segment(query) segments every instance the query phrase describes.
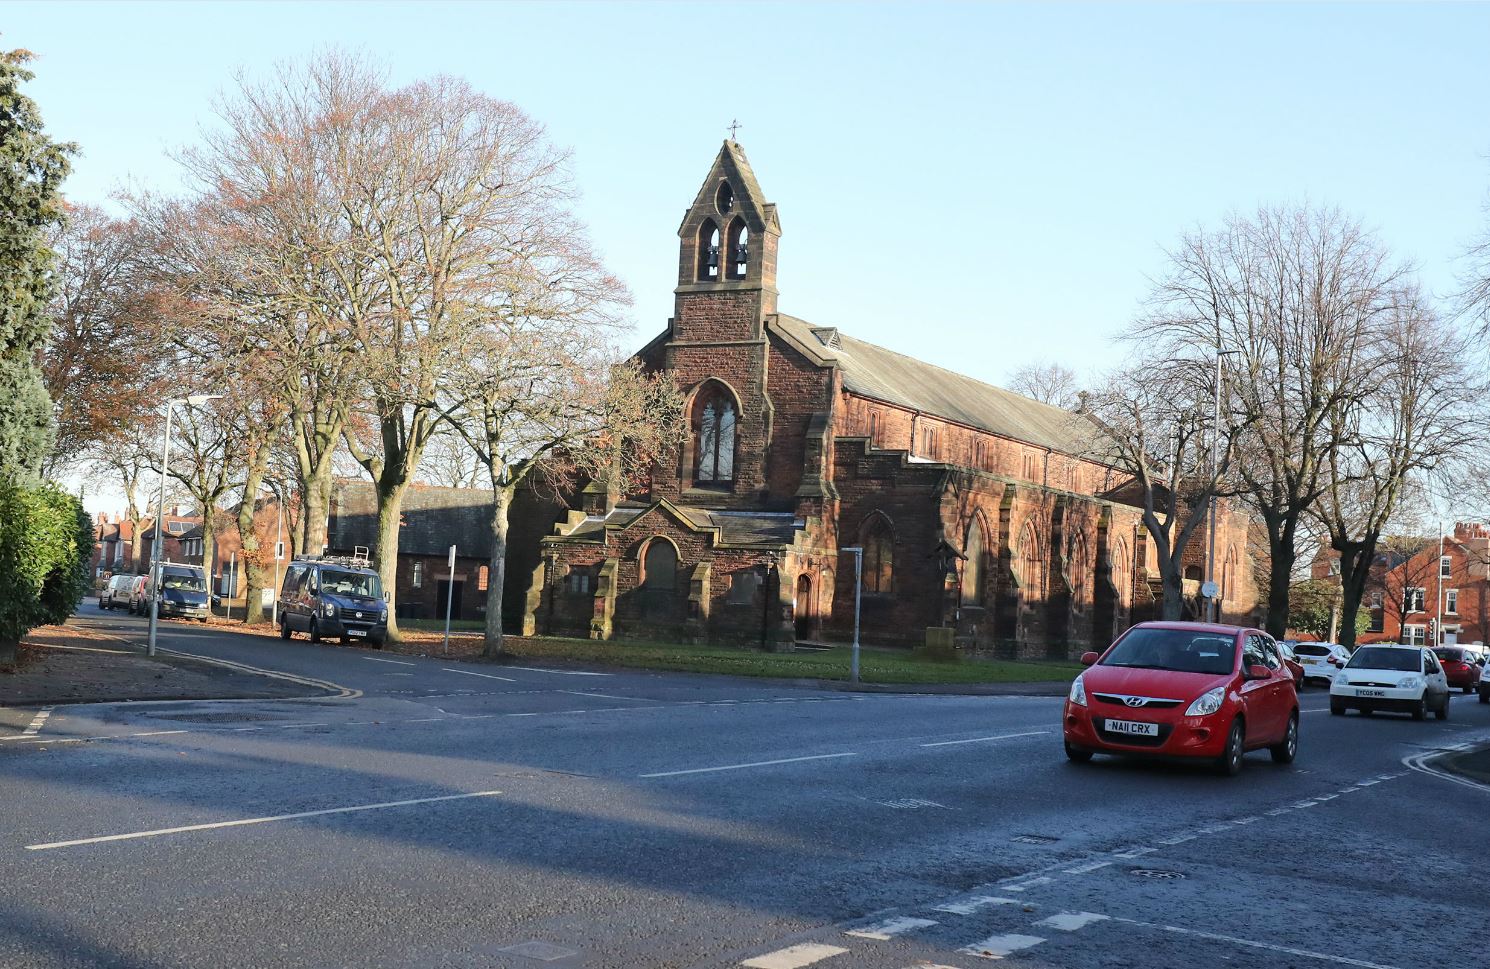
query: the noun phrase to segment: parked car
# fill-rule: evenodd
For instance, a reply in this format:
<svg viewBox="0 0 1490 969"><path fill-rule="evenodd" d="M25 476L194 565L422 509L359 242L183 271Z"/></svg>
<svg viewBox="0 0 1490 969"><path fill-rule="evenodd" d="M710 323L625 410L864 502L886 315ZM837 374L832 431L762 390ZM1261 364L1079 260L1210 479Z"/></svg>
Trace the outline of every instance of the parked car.
<svg viewBox="0 0 1490 969"><path fill-rule="evenodd" d="M1435 647L1433 651L1444 671L1450 689L1460 689L1466 693L1476 692L1482 676L1481 662L1474 652L1464 647L1454 646Z"/></svg>
<svg viewBox="0 0 1490 969"><path fill-rule="evenodd" d="M1102 654L1086 653L1081 661L1089 667L1074 679L1064 706L1063 727L1066 755L1075 762L1088 762L1095 753L1196 759L1210 762L1219 771L1230 776L1240 771L1244 751L1267 748L1276 763L1291 763L1297 754L1299 723L1298 697L1291 673L1271 637L1260 630L1234 626L1179 622L1144 622L1131 628Z"/></svg>
<svg viewBox="0 0 1490 969"><path fill-rule="evenodd" d="M288 640L294 632L305 632L313 643L325 637L338 637L342 643L365 642L380 648L386 640L387 606L378 574L367 566L364 559L323 558L319 559L296 559L286 572L279 597L280 636Z"/></svg>
<svg viewBox="0 0 1490 969"><path fill-rule="evenodd" d="M141 613L148 615L152 599L156 600L159 617L188 618L206 620L209 616L207 587L203 569L197 566L174 563L161 563L159 567L160 575L160 588L158 594L148 576L138 609Z"/></svg>
<svg viewBox="0 0 1490 969"><path fill-rule="evenodd" d="M1484 675L1486 671L1487 667L1482 667L1482 674L1477 689L1479 702L1483 704L1490 704L1490 676Z"/></svg>
<svg viewBox="0 0 1490 969"><path fill-rule="evenodd" d="M1390 644L1376 644L1359 648L1331 685L1330 712L1340 716L1353 707L1366 716L1378 711L1408 712L1416 720L1424 720L1430 708L1440 720L1449 716L1449 686L1443 668L1431 648Z"/></svg>
<svg viewBox="0 0 1490 969"><path fill-rule="evenodd" d="M1320 642L1316 643L1298 643L1294 648L1294 653L1302 667L1305 682L1320 682L1326 685L1331 684L1338 673L1349 661L1351 654L1345 647L1332 643Z"/></svg>
<svg viewBox="0 0 1490 969"><path fill-rule="evenodd" d="M148 586L148 576L140 575L134 577L129 587L128 612L133 615L137 614L142 615L148 613L148 605L146 601Z"/></svg>
<svg viewBox="0 0 1490 969"><path fill-rule="evenodd" d="M98 604L100 608L114 610L121 606L128 607L129 601L129 590L136 577L128 574L114 574L99 593Z"/></svg>
<svg viewBox="0 0 1490 969"><path fill-rule="evenodd" d="M1303 667L1295 652L1296 643L1291 641L1275 641L1275 645L1292 675L1296 691L1302 690L1304 683L1304 674Z"/></svg>

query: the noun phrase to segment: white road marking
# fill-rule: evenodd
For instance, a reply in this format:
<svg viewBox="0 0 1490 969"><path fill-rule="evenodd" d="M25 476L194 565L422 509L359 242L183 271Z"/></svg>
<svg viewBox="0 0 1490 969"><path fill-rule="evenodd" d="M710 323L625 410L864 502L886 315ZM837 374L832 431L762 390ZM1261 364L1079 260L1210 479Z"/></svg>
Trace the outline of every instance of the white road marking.
<svg viewBox="0 0 1490 969"><path fill-rule="evenodd" d="M1168 932L1301 957L1368 969L1398 969L1398 967L1308 950L1289 947L1170 925L1163 925L1112 916L1111 921L1157 929Z"/></svg>
<svg viewBox="0 0 1490 969"><path fill-rule="evenodd" d="M556 692L572 695L620 700L626 700L640 702L656 702L651 698L643 698L604 694L595 692L591 692L567 690L556 690Z"/></svg>
<svg viewBox="0 0 1490 969"><path fill-rule="evenodd" d="M508 682L518 682L515 679L463 670L442 667L443 671L486 678Z"/></svg>
<svg viewBox="0 0 1490 969"><path fill-rule="evenodd" d="M994 905L1019 905L1023 903L1019 900L994 896L976 896L959 902L951 902L933 907L933 910L955 914L964 915L972 914L982 908Z"/></svg>
<svg viewBox="0 0 1490 969"><path fill-rule="evenodd" d="M1010 884L1002 886L1006 891L1021 892L1029 888L1050 883L1054 880L1046 875L1016 884Z"/></svg>
<svg viewBox="0 0 1490 969"><path fill-rule="evenodd" d="M82 743L98 741L125 739L140 737L189 733L184 729L157 731L71 738L47 737L36 736L32 737L17 736L2 738L0 740L23 740L35 745L43 745L69 743Z"/></svg>
<svg viewBox="0 0 1490 969"><path fill-rule="evenodd" d="M1072 868L1064 869L1064 873L1069 874L1083 874L1092 872L1111 865L1111 861L1098 861L1077 866Z"/></svg>
<svg viewBox="0 0 1490 969"><path fill-rule="evenodd" d="M1092 923L1108 920L1108 916L1096 913L1065 911L1035 922L1033 926L1069 932L1076 931Z"/></svg>
<svg viewBox="0 0 1490 969"><path fill-rule="evenodd" d="M739 965L753 969L798 969L847 952L845 948L817 943L806 943L793 946L744 961Z"/></svg>
<svg viewBox="0 0 1490 969"><path fill-rule="evenodd" d="M505 666L504 668L560 675L587 676L610 676L614 674L608 673L582 671L562 670L513 666Z"/></svg>
<svg viewBox="0 0 1490 969"><path fill-rule="evenodd" d="M1257 816L1246 816L1248 817L1238 818L1233 820L1232 823L1238 825L1250 824L1261 820L1261 818Z"/></svg>
<svg viewBox="0 0 1490 969"><path fill-rule="evenodd" d="M901 916L889 918L873 924L845 932L846 935L875 940L887 940L910 931L939 924L933 920Z"/></svg>
<svg viewBox="0 0 1490 969"><path fill-rule="evenodd" d="M26 850L45 850L125 840L139 839L181 833L250 825L328 815L362 812L398 807L500 795L500 791L493 790L461 794L440 796L325 809L228 821L182 826L64 841L27 845Z"/></svg>
<svg viewBox="0 0 1490 969"><path fill-rule="evenodd" d="M1193 840L1200 836L1197 834L1184 834L1162 839L1157 843L1167 846L1173 846Z"/></svg>
<svg viewBox="0 0 1490 969"><path fill-rule="evenodd" d="M362 657L367 661L383 663L388 664L408 666L416 666L417 664L410 662L400 661L370 657Z"/></svg>
<svg viewBox="0 0 1490 969"><path fill-rule="evenodd" d="M959 740L943 741L932 743L922 743L920 747L934 747L981 742L1049 734L1050 730L1040 730L983 737Z"/></svg>
<svg viewBox="0 0 1490 969"><path fill-rule="evenodd" d="M1151 847L1137 847L1121 852L1114 853L1114 857L1125 859L1130 859L1155 852L1158 849Z"/></svg>
<svg viewBox="0 0 1490 969"><path fill-rule="evenodd" d="M55 706L47 706L38 711L30 723L25 729L21 735L23 737L35 737L40 730L55 708Z"/></svg>
<svg viewBox="0 0 1490 969"><path fill-rule="evenodd" d="M723 771L727 771L791 763L857 756L854 752L839 753L798 757L730 765L641 774L640 778L654 778Z"/></svg>
<svg viewBox="0 0 1490 969"><path fill-rule="evenodd" d="M994 936L959 950L960 953L991 959L1000 959L1015 952L1030 948L1045 941L1045 938L1016 934Z"/></svg>
<svg viewBox="0 0 1490 969"><path fill-rule="evenodd" d="M1427 761L1441 755L1443 751L1426 751L1403 759L1402 763L1412 770L1421 772L1466 787L1475 789L1490 794L1490 786L1429 766ZM1464 745L1456 745L1456 749L1463 749Z"/></svg>

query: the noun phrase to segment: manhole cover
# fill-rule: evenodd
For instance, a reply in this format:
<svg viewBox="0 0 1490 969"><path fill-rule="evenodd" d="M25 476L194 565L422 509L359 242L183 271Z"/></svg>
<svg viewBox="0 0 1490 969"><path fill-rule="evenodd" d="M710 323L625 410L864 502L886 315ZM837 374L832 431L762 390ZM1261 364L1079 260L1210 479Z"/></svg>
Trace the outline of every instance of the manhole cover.
<svg viewBox="0 0 1490 969"><path fill-rule="evenodd" d="M1055 843L1060 840L1057 837L1027 834L1014 837L1011 840L1016 843L1030 844L1035 845L1043 845Z"/></svg>
<svg viewBox="0 0 1490 969"><path fill-rule="evenodd" d="M1130 874L1140 877L1156 879L1182 879L1186 876L1181 872L1170 870L1140 868L1130 870Z"/></svg>

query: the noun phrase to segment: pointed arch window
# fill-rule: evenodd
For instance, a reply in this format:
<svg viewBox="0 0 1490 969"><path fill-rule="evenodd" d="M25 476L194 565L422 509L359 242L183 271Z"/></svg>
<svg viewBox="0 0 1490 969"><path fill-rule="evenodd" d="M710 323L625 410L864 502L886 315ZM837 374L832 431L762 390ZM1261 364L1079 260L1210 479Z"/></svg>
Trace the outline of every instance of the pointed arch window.
<svg viewBox="0 0 1490 969"><path fill-rule="evenodd" d="M1237 555L1235 547L1229 547L1225 557L1221 578L1220 599L1225 602L1235 598L1235 574L1237 562Z"/></svg>
<svg viewBox="0 0 1490 969"><path fill-rule="evenodd" d="M893 581L893 535L888 521L881 515L876 514L867 519L861 531L861 545L863 549L862 582L863 592L870 594L887 595L891 593Z"/></svg>
<svg viewBox="0 0 1490 969"><path fill-rule="evenodd" d="M712 386L701 392L695 404L694 422L695 452L694 484L708 486L729 486L733 484L737 435L738 413L733 398L720 387Z"/></svg>
<svg viewBox="0 0 1490 969"><path fill-rule="evenodd" d="M963 551L964 557L961 593L961 604L971 606L982 605L984 600L984 545L981 525L976 517L969 524Z"/></svg>
<svg viewBox="0 0 1490 969"><path fill-rule="evenodd" d="M702 281L717 281L720 277L720 233L717 225L713 219L706 219L700 227L697 248L697 280Z"/></svg>
<svg viewBox="0 0 1490 969"><path fill-rule="evenodd" d="M734 209L734 195L733 190L729 182L726 180L721 182L716 195L716 209L722 215L727 215Z"/></svg>
<svg viewBox="0 0 1490 969"><path fill-rule="evenodd" d="M727 251L728 279L744 279L747 273L749 257L749 229L743 219L737 217L730 223L727 239L728 246Z"/></svg>
<svg viewBox="0 0 1490 969"><path fill-rule="evenodd" d="M673 592L676 588L678 559L676 550L669 540L654 537L648 544L643 557L641 588L653 592Z"/></svg>

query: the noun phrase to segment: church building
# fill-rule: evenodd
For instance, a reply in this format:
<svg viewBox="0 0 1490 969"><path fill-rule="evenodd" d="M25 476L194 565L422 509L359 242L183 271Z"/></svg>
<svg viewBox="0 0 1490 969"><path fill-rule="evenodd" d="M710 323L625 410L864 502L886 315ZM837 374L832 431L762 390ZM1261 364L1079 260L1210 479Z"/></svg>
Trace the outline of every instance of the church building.
<svg viewBox="0 0 1490 969"><path fill-rule="evenodd" d="M681 224L674 317L636 356L647 367L673 374L686 397L689 434L674 463L656 467L642 491L624 496L587 488L548 535L530 534L530 549L514 555L524 632L601 638L783 646L798 641L846 641L852 633L858 577L863 641L917 644L930 626L953 626L962 646L998 656L1065 657L1103 646L1132 623L1153 616L1158 587L1157 563L1130 495L1131 477L1097 459L1098 430L1091 420L780 312L776 284L781 224L737 142L726 140ZM1218 516L1216 569L1225 621L1253 622L1258 597L1246 519L1223 503ZM1198 597L1205 550L1198 540L1187 552L1186 592Z"/></svg>

